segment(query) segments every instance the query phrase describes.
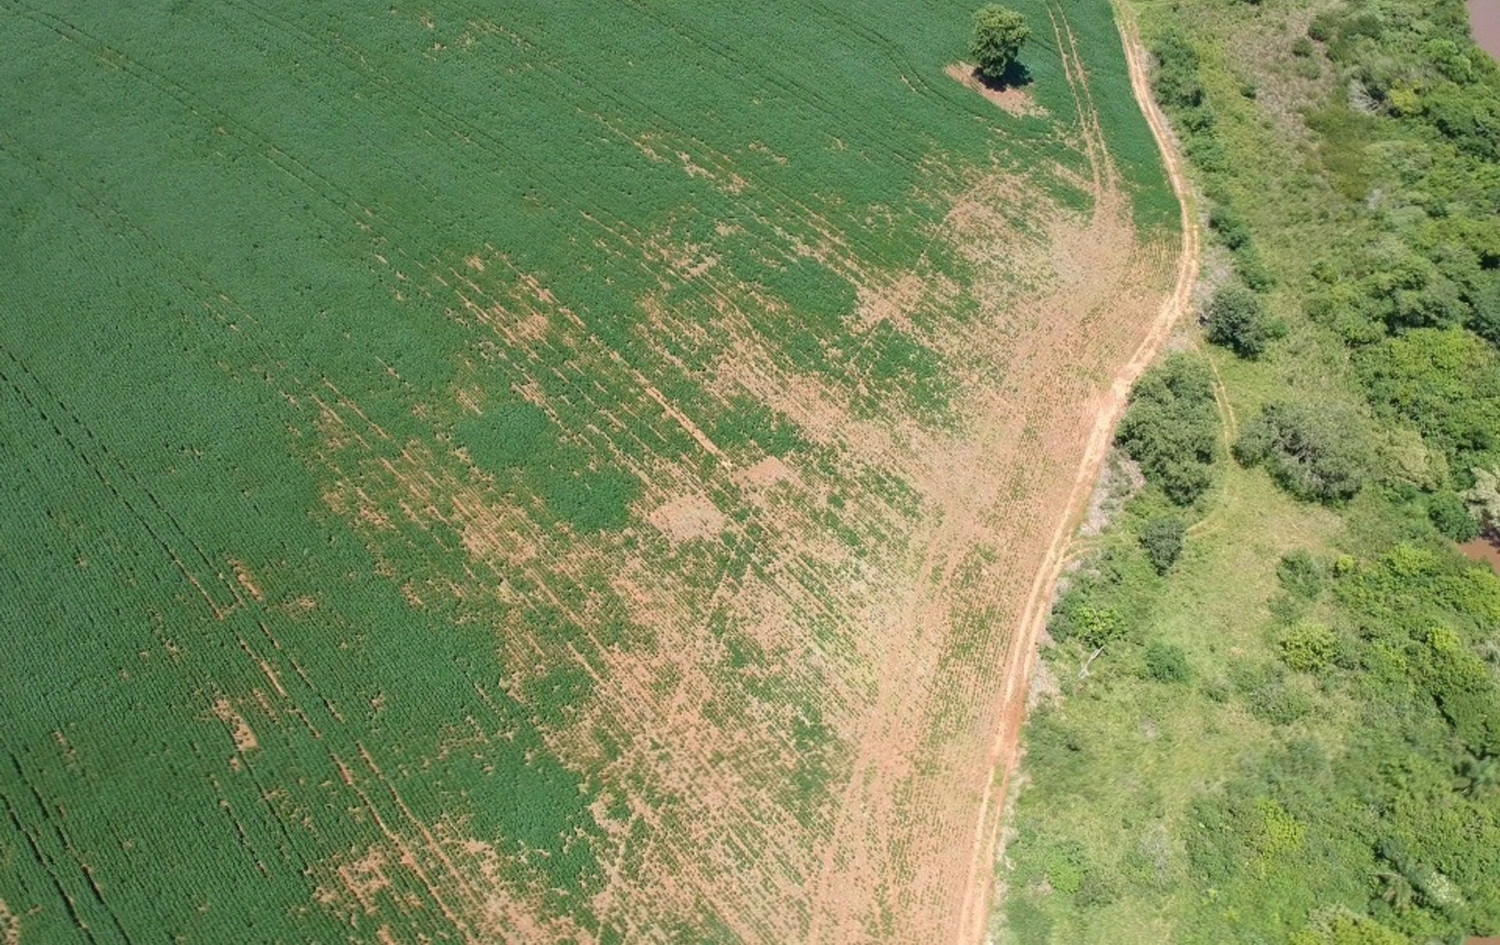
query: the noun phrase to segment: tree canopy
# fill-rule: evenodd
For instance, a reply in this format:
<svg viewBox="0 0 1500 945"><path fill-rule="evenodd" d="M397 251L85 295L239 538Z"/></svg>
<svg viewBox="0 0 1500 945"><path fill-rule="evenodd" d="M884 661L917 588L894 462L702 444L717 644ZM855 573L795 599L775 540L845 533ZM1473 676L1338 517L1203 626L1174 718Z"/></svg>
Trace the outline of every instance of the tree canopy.
<svg viewBox="0 0 1500 945"><path fill-rule="evenodd" d="M1205 308L1204 319L1208 338L1212 343L1229 348L1242 357L1250 359L1258 358L1272 339L1279 336L1280 330L1270 319L1260 298L1246 287L1232 283L1219 289Z"/></svg>
<svg viewBox="0 0 1500 945"><path fill-rule="evenodd" d="M1131 393L1131 405L1117 433L1117 443L1139 464L1148 481L1161 487L1170 500L1180 505L1192 504L1211 484L1211 468L1218 455L1219 419L1215 403L1212 373L1205 362L1186 353L1173 354L1143 376Z"/></svg>
<svg viewBox="0 0 1500 945"><path fill-rule="evenodd" d="M987 4L975 13L975 28L971 51L983 76L993 81L1002 81L1009 75L1023 45L1030 36L1030 29L1022 14L998 4Z"/></svg>

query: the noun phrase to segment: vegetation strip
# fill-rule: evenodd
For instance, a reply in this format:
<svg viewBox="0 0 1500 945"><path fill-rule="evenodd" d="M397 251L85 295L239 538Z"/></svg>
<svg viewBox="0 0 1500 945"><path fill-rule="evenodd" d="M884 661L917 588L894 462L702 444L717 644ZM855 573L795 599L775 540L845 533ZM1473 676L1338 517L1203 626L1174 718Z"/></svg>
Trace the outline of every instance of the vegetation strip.
<svg viewBox="0 0 1500 945"><path fill-rule="evenodd" d="M993 930L999 941L1388 943L1456 940L1500 928L1499 851L1500 581L1488 565L1467 562L1454 545L1500 527L1496 299L1499 68L1470 43L1461 3L1351 0L1335 4L1190 2L1138 6L1155 56L1153 85L1191 159L1214 241L1206 249L1203 325L1137 384L1095 509L1115 522L1090 548L1052 612L1004 871L1005 907Z"/></svg>

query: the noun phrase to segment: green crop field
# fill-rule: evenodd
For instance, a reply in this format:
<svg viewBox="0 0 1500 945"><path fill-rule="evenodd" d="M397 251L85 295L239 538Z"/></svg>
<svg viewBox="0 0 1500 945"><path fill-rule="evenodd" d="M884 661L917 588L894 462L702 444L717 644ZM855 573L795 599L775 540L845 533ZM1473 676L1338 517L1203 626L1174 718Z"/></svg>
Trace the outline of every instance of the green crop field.
<svg viewBox="0 0 1500 945"><path fill-rule="evenodd" d="M1089 403L1140 339L1169 280L1178 219L1105 0L1017 3L1033 24L1026 106L1011 114L944 72L965 56L972 7L956 2L785 3L186 0L131 2L0 0L0 772L0 942L903 941L951 925L966 877L1003 653L1081 450Z"/></svg>

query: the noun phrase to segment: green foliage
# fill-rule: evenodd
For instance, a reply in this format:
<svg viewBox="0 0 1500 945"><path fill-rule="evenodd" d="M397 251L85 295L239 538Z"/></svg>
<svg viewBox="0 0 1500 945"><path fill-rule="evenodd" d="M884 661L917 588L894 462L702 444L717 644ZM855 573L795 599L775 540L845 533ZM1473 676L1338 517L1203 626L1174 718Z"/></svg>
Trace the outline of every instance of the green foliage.
<svg viewBox="0 0 1500 945"><path fill-rule="evenodd" d="M1147 647L1144 653L1144 658L1147 675L1153 680L1164 683L1182 683L1190 679L1191 673L1185 651L1179 646L1154 640Z"/></svg>
<svg viewBox="0 0 1500 945"><path fill-rule="evenodd" d="M1291 17L1255 19L1256 41L1280 41L1300 60L1334 72L1329 100L1306 99L1310 139L1242 88L1276 79L1283 65L1240 55L1252 27L1245 11L1216 0L1137 6L1159 59L1155 86L1211 199L1210 226L1237 259L1253 233L1278 285L1326 332L1302 325L1273 365L1237 364L1225 372L1227 398L1248 418L1237 454L1266 468L1292 492L1337 506L1307 511L1301 527L1278 515L1283 506L1232 469L1194 543L1203 564L1166 582L1155 576L1130 578L1158 588L1159 604L1140 618L1145 632L1169 627L1204 682L1198 687L1154 686L1150 675L1095 673L1062 701L1072 741L1091 749L1039 758L1020 804L1020 828L1085 843L1089 862L1109 862L1156 828L1174 839L1160 872L1179 878L1179 887L1127 883L1107 910L1036 898L1058 941L1294 942L1299 945L1452 941L1500 926L1500 756L1495 753L1500 702L1500 580L1456 557L1424 522L1460 538L1473 528L1456 495L1491 525L1500 523L1500 477L1496 477L1494 344L1500 340L1497 131L1500 71L1469 42L1463 5L1455 0L1344 0L1317 14L1300 43ZM1102 596L1089 584L1080 588L1096 606L1131 598L1123 584ZM1335 406L1364 395L1374 409L1377 437L1359 411ZM1285 555L1271 577L1263 553L1290 547L1315 550ZM1378 470L1386 490L1367 489L1342 506ZM1380 468L1363 440L1380 445ZM1078 660L1066 647L1052 658Z"/></svg>
<svg viewBox="0 0 1500 945"><path fill-rule="evenodd" d="M1293 670L1317 674L1331 667L1338 654L1338 640L1332 630L1320 624L1309 622L1302 622L1293 626L1282 635L1277 643L1279 655L1283 662Z"/></svg>
<svg viewBox="0 0 1500 945"><path fill-rule="evenodd" d="M1261 666L1241 665L1234 667L1230 679L1253 716L1274 725L1283 726L1298 721L1312 711L1313 703L1307 688L1286 675L1279 664L1269 664Z"/></svg>
<svg viewBox="0 0 1500 945"><path fill-rule="evenodd" d="M1251 243L1251 235L1249 226L1241 214L1226 205L1218 204L1211 209L1209 217L1209 225L1226 247L1233 251L1241 250Z"/></svg>
<svg viewBox="0 0 1500 945"><path fill-rule="evenodd" d="M1126 630L1124 619L1118 611L1112 608L1083 605L1066 611L1066 619L1056 625L1052 635L1060 640L1077 639L1088 647L1097 648L1122 638Z"/></svg>
<svg viewBox="0 0 1500 945"><path fill-rule="evenodd" d="M1009 896L1006 905L1008 927L1019 945L1048 945L1052 940L1051 936L1053 924L1051 917L1030 900L1022 896Z"/></svg>
<svg viewBox="0 0 1500 945"><path fill-rule="evenodd" d="M1010 76L1022 47L1032 34L1023 14L998 4L988 4L975 12L974 34L971 44L971 54L977 62L981 74L992 81L1004 81Z"/></svg>
<svg viewBox="0 0 1500 945"><path fill-rule="evenodd" d="M1173 516L1159 516L1148 521L1142 530L1140 540L1153 566L1159 574L1166 574L1176 563L1183 549L1186 533L1186 525L1180 518Z"/></svg>
<svg viewBox="0 0 1500 945"><path fill-rule="evenodd" d="M1422 682L1469 753L1479 757L1500 756L1500 687L1489 667L1471 652L1456 632L1449 627L1435 626L1420 635L1411 653L1417 678Z"/></svg>
<svg viewBox="0 0 1500 945"><path fill-rule="evenodd" d="M1148 481L1159 486L1172 501L1180 505L1192 504L1212 483L1211 471L1219 451L1219 419L1215 403L1212 373L1204 361L1188 354L1175 353L1143 375L1132 391L1130 405L1117 433L1117 443L1139 464Z"/></svg>
<svg viewBox="0 0 1500 945"><path fill-rule="evenodd" d="M1271 321L1260 298L1244 286L1230 284L1219 289L1205 308L1204 319L1208 339L1213 343L1229 348L1242 357L1253 359L1261 355L1270 341L1284 332Z"/></svg>
<svg viewBox="0 0 1500 945"><path fill-rule="evenodd" d="M600 469L546 477L539 485L539 491L554 514L569 522L582 533L587 534L623 527L629 521L629 505L640 494L641 482L636 476L622 470Z"/></svg>
<svg viewBox="0 0 1500 945"><path fill-rule="evenodd" d="M1288 941L1289 945L1408 945L1409 940L1368 917L1340 908L1328 914L1320 915L1307 928L1293 934Z"/></svg>
<svg viewBox="0 0 1500 945"><path fill-rule="evenodd" d="M1283 556L1278 564L1277 575L1282 586L1290 595L1306 600L1316 599L1322 591L1325 574L1323 566L1312 554L1304 549L1299 549Z"/></svg>
<svg viewBox="0 0 1500 945"><path fill-rule="evenodd" d="M544 411L528 401L518 400L494 405L478 417L466 420L458 429L459 437L468 447L475 462L483 468L494 470L527 465L540 454L551 451L547 436L550 422Z"/></svg>
<svg viewBox="0 0 1500 945"><path fill-rule="evenodd" d="M1418 329L1384 341L1361 352L1358 359L1359 373L1367 386L1373 403L1385 413L1410 421L1430 441L1454 454L1481 453L1500 447L1500 354L1473 334L1459 329Z"/></svg>
<svg viewBox="0 0 1500 945"><path fill-rule="evenodd" d="M1479 523L1462 497L1450 490L1445 490L1432 495L1428 501L1428 515L1436 529L1454 542L1463 543L1478 537L1480 530Z"/></svg>
<svg viewBox="0 0 1500 945"><path fill-rule="evenodd" d="M1476 484L1464 493L1462 497L1482 526L1493 531L1500 530L1500 469L1473 468L1472 473Z"/></svg>
<svg viewBox="0 0 1500 945"><path fill-rule="evenodd" d="M1205 101L1205 93L1198 75L1199 57L1196 49L1182 33L1174 31L1162 35L1151 49L1157 64L1152 75L1153 90L1158 101L1168 109L1178 113L1201 108Z"/></svg>
<svg viewBox="0 0 1500 945"><path fill-rule="evenodd" d="M1366 478L1369 452L1362 435L1360 421L1348 411L1332 407L1320 408L1301 402L1283 402L1267 405L1258 417L1246 424L1234 448L1236 458L1246 466L1264 465L1278 484L1299 498L1332 503L1347 501L1360 491Z"/></svg>

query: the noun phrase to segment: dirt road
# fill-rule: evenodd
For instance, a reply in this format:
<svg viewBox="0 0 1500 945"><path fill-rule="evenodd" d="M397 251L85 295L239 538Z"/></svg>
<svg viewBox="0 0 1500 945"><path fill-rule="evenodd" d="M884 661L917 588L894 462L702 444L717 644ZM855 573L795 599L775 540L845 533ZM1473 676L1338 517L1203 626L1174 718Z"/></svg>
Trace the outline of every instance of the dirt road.
<svg viewBox="0 0 1500 945"><path fill-rule="evenodd" d="M1148 76L1149 54L1141 42L1133 15L1122 3L1115 3L1116 19L1128 61L1133 91L1156 140L1171 183L1181 206L1182 242L1174 290L1163 302L1151 331L1114 378L1109 397L1099 408L1069 499L1028 597L1021 626L1010 646L1005 666L1004 709L994 751L996 775L982 800L969 883L955 941L963 945L983 942L992 903L992 868L1002 819L1001 810L1017 760L1020 734L1025 717L1026 692L1036 653L1038 632L1046 623L1068 546L1100 472L1133 384L1157 355L1178 321L1189 309L1199 270L1201 237L1185 167L1167 120L1152 96Z"/></svg>

